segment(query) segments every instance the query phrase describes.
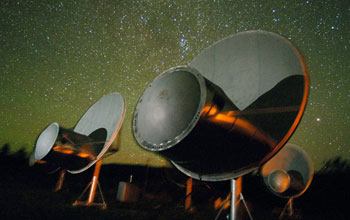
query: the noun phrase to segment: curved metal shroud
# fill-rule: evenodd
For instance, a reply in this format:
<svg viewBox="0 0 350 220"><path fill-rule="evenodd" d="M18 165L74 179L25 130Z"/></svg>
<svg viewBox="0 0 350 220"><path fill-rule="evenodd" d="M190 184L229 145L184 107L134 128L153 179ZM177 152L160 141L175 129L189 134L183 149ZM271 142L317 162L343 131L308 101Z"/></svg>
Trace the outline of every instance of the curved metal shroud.
<svg viewBox="0 0 350 220"><path fill-rule="evenodd" d="M304 88L304 75L295 75L285 78L269 91L261 96L249 106L243 110L239 110L230 100L220 88L202 76L195 69L187 67L177 67L167 71L155 79L146 90L140 99L135 111L133 123L135 138L142 147L148 150L155 151L166 157L179 169L186 174L197 179L216 181L226 180L238 177L256 168L268 159L277 151L276 147L280 141L287 136L298 115L303 98ZM184 110L177 108L177 106L187 106L182 103L187 103L191 106ZM165 114L154 114L154 109ZM189 88L188 93L184 92Z"/></svg>
<svg viewBox="0 0 350 220"><path fill-rule="evenodd" d="M107 132L105 129L98 129L88 136L60 127L57 123L52 123L41 133L37 141L34 156L36 160L46 161L47 162L62 168L69 170L79 170L86 166L90 163L95 160L97 156L103 148Z"/></svg>
<svg viewBox="0 0 350 220"><path fill-rule="evenodd" d="M302 195L307 189L311 183L313 176L314 170L312 162L310 158L304 150L297 145L288 143L285 147L261 167L261 175L263 178L265 184L269 189L273 193L278 196L288 198L294 198ZM287 181L288 183L287 187L283 190L279 191L274 189L274 184L279 181ZM285 180L276 176L276 178L273 177L276 172L283 172L288 176L288 180Z"/></svg>

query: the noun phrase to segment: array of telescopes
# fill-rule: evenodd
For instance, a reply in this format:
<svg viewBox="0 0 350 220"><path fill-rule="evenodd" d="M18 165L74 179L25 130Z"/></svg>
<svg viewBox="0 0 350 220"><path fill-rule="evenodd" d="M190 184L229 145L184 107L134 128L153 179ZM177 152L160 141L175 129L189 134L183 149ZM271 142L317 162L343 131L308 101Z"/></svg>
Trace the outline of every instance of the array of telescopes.
<svg viewBox="0 0 350 220"><path fill-rule="evenodd" d="M265 31L248 31L232 35L215 43L203 51L187 65L170 68L154 79L147 87L139 99L133 114L133 134L140 147L158 154L170 161L173 166L189 177L203 181L217 181L234 180L259 168L265 184L276 195L287 198L294 198L301 195L308 187L312 179L313 169L311 160L301 148L288 142L300 121L307 103L309 88L309 78L305 62L300 52L291 42L277 34ZM104 154L113 152L113 146L124 119L126 109L123 96L116 92L104 96L89 108L73 129L64 129L56 122L49 125L38 137L33 155L34 160L42 160L53 164L74 174L80 173L94 165L100 166ZM96 187L97 183L92 181L91 188ZM94 176L98 178L98 170Z"/></svg>

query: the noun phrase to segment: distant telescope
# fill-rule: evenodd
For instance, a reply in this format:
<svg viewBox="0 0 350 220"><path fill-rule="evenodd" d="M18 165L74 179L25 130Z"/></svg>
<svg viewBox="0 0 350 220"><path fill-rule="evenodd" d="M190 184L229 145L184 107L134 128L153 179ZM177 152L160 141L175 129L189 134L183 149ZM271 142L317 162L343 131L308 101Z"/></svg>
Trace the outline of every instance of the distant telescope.
<svg viewBox="0 0 350 220"><path fill-rule="evenodd" d="M218 41L205 50L186 66L174 67L164 72L150 83L138 101L133 118L133 131L138 144L144 149L156 152L170 160L174 166L187 175L197 179L211 181L220 181L236 178L249 172L262 165L282 148L291 136L299 123L306 105L309 88L309 78L304 60L295 46L288 40L274 33L263 31L249 31L236 34Z"/></svg>
<svg viewBox="0 0 350 220"><path fill-rule="evenodd" d="M49 162L67 170L71 173L80 173L87 169L97 162L109 149L114 141L121 127L125 112L124 99L119 93L112 93L103 97L97 102L89 108L76 125L73 130L65 129L61 127L56 122L49 125L39 136L36 142L34 153L34 159Z"/></svg>
<svg viewBox="0 0 350 220"><path fill-rule="evenodd" d="M298 146L297 145L288 143L285 147L281 150L265 164L262 166L260 172L265 184L270 191L276 195L280 197L289 199L284 209L283 209L279 219L282 219L282 216L286 215L293 216L293 200L303 194L307 190L311 183L313 177L314 171L313 164L310 158L305 151Z"/></svg>
<svg viewBox="0 0 350 220"><path fill-rule="evenodd" d="M94 203L96 189L99 184L98 179L103 157L108 152L112 152L111 148L115 141L121 128L125 113L125 102L123 97L118 93L112 93L104 96L89 108L76 125L73 130L65 129L61 127L56 122L49 125L38 137L33 155L31 158L30 163L34 161L43 161L56 166L62 169L56 187L56 191L60 189L62 185L66 171L75 174L80 173L95 165L95 167L92 179L88 186L83 192L79 199L75 201L73 205L94 206L99 206L106 210L107 206L103 198L102 192L100 186L99 188L103 203ZM87 201L78 201L88 188L91 187Z"/></svg>
<svg viewBox="0 0 350 220"><path fill-rule="evenodd" d="M264 182L271 192L278 196L286 198L292 198L297 197L303 194L309 186L312 180L313 175L314 171L312 162L309 156L297 145L288 143L288 144L272 158L268 162L262 166L261 170L261 174L263 178Z"/></svg>

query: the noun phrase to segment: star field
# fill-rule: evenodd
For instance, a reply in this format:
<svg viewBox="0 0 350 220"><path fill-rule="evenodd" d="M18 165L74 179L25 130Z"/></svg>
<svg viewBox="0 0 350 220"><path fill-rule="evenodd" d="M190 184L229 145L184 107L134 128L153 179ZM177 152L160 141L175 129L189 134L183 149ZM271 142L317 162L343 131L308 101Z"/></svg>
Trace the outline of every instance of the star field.
<svg viewBox="0 0 350 220"><path fill-rule="evenodd" d="M166 160L143 150L137 145L133 137L131 125L132 115L138 99L148 84L158 75L169 68L179 65L186 65L203 50L220 39L239 32L258 29L275 32L289 39L299 48L305 59L309 71L311 84L308 104L302 120L290 141L301 146L311 157L317 169L322 167L326 161L339 155L350 162L350 60L350 4L348 0L330 1L314 1L310 0L296 1L161 1L141 0L139 1L51 1L47 3L39 1L1 1L0 28L0 146L9 142L12 151L16 151L23 147L29 152L33 150L35 141L40 133L49 123L56 122L66 128L72 128L88 108L102 96L112 92L118 92L125 97L127 110L121 134L121 151L106 159L105 162L162 165L167 164Z"/></svg>

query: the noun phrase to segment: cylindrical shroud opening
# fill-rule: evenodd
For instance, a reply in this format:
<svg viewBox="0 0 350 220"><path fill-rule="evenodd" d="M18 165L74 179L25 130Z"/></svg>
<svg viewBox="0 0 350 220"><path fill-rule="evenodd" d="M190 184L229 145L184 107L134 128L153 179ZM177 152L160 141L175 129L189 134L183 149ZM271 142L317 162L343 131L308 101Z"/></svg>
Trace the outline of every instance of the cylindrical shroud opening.
<svg viewBox="0 0 350 220"><path fill-rule="evenodd" d="M96 160L96 157L99 153L97 149L102 149L105 141L97 141L90 137L70 130L59 127L58 123L52 123L40 134L36 142L35 150L34 155L35 160L41 160L53 164L70 171L74 171L79 170L85 167L93 161Z"/></svg>
<svg viewBox="0 0 350 220"><path fill-rule="evenodd" d="M254 109L239 110L227 97L221 89L205 78L194 69L189 67L175 67L158 76L148 87L140 98L135 111L133 121L133 128L135 137L138 143L144 148L151 151L156 151L170 160L179 169L186 174L198 179L213 181L218 181L230 179L240 176L254 169L269 157L280 140L285 136L295 119L302 99L293 99L297 103L281 103L285 105L297 106L291 110L285 110L273 109L266 118L262 113L269 110L264 109L261 111ZM298 92L292 94L298 97L303 91L303 76L295 76L289 81L302 86L297 87ZM281 122L275 125L266 125L270 117L280 117ZM274 90L285 90L287 85L292 84L282 82L280 87L276 86L271 92L274 96ZM266 94L256 102L266 103ZM257 108L257 104L253 102L252 107Z"/></svg>

